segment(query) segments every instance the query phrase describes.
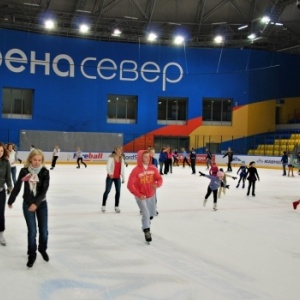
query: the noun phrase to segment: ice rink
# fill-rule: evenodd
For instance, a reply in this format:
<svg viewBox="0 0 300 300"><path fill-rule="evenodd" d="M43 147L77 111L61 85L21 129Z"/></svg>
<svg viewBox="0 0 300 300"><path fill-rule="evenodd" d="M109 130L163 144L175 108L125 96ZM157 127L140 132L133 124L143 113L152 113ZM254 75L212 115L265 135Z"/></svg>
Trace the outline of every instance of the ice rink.
<svg viewBox="0 0 300 300"><path fill-rule="evenodd" d="M295 177L283 177L281 170L257 168L261 179L256 188L256 197L246 196L246 189L235 187L237 182L229 178L230 189L218 201L218 211L213 211L212 194L205 208L203 202L209 179L191 174L190 168L173 167L173 173L163 176L164 184L157 192L159 216L152 221L151 228L153 240L150 246L145 243L141 225L141 217L133 196L128 191L125 183L121 189L120 214L114 212L114 186L109 196L105 215L100 211L106 173L105 165L90 165L86 168L77 169L75 165L58 165L52 172L48 195L49 215L49 242L48 253L51 259L47 264L39 254L32 269L27 269L27 229L22 213L22 193L11 210L6 207L6 227L5 236L8 246L0 246L0 299L5 300L99 300L103 299L192 300L206 299L213 300L250 300L257 299L268 300L299 299L300 263L300 208L293 211L292 202L300 197L300 177L295 171ZM197 166L197 171L205 172L205 167ZM127 177L134 166L126 168ZM238 170L235 166L232 175Z"/></svg>

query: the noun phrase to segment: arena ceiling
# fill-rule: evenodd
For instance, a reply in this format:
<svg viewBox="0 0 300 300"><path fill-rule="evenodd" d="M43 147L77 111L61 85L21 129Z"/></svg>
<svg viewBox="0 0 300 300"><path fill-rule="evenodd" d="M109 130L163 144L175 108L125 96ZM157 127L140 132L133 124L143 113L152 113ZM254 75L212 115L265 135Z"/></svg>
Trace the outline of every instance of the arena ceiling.
<svg viewBox="0 0 300 300"><path fill-rule="evenodd" d="M136 43L148 43L146 36L151 31L156 31L158 38L155 43L162 45L172 45L174 34L182 34L185 38L185 47L210 48L220 47L231 48L251 48L300 54L300 0L0 0L0 28L9 29L68 37L77 37L102 41ZM54 18L55 28L51 31L44 29L45 18L50 16ZM78 29L81 22L87 22L89 30L86 34L81 34ZM216 44L213 39L218 33L225 37L222 43ZM264 15L268 15L271 20L267 23L262 23L261 19ZM113 31L117 28L121 30L120 36L113 35ZM255 33L256 37L252 40L248 39L251 33Z"/></svg>

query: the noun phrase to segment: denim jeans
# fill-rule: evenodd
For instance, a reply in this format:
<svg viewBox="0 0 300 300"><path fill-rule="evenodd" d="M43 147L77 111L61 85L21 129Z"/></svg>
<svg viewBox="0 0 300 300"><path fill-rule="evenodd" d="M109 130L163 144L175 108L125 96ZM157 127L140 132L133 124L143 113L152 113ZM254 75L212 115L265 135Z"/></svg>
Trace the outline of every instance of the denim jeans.
<svg viewBox="0 0 300 300"><path fill-rule="evenodd" d="M12 168L11 166L11 172L13 184L15 185L17 180L16 179L16 175L17 169L14 165Z"/></svg>
<svg viewBox="0 0 300 300"><path fill-rule="evenodd" d="M282 163L283 173L283 175L286 175L286 169L287 163Z"/></svg>
<svg viewBox="0 0 300 300"><path fill-rule="evenodd" d="M121 184L121 179L119 178L111 178L108 176L107 175L106 182L106 188L104 193L103 196L102 206L106 206L106 203L109 192L110 193L112 185L112 183L114 183L116 191L115 196L115 207L118 207L119 205L120 196Z"/></svg>
<svg viewBox="0 0 300 300"><path fill-rule="evenodd" d="M27 203L23 202L23 212L26 222L28 230L28 249L27 254L30 256L36 256L37 244L36 245L37 227L36 220L37 220L39 231L39 244L38 249L40 252L44 252L47 250L48 236L48 212L47 201L42 201L35 212L28 211L29 207Z"/></svg>

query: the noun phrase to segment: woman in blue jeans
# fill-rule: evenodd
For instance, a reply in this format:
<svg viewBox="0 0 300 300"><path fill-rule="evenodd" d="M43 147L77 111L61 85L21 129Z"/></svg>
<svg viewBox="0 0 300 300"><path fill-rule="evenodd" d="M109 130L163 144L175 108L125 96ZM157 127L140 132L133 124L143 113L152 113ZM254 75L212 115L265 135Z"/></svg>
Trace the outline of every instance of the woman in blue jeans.
<svg viewBox="0 0 300 300"><path fill-rule="evenodd" d="M9 208L11 208L22 187L22 183L24 182L23 202L23 212L28 230L28 251L27 249L28 258L27 267L31 268L35 262L36 258L36 251L39 251L45 261L49 261L49 257L46 251L48 242L48 208L46 199L46 195L49 185L50 178L49 176L49 172L44 165L44 155L42 151L38 149L34 149L30 153L23 168L20 171L17 181L9 198L8 203ZM37 229L37 223L39 230L39 243L38 248L36 243Z"/></svg>
<svg viewBox="0 0 300 300"><path fill-rule="evenodd" d="M122 154L123 150L121 146L116 146L114 150L108 159L106 169L107 169L106 186L105 191L103 195L102 206L101 210L104 214L106 210L106 202L109 194L111 190L112 185L114 182L116 192L115 193L115 211L116 213L120 213L119 205L121 185L121 181L123 184L125 181L125 164L124 159Z"/></svg>

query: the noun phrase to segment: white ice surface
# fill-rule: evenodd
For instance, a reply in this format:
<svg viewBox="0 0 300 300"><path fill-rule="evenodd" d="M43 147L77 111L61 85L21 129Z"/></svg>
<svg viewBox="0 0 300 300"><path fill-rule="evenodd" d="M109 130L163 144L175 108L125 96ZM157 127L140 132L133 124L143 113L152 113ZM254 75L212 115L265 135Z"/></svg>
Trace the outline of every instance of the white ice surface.
<svg viewBox="0 0 300 300"><path fill-rule="evenodd" d="M155 299L185 300L189 299L232 300L273 299L299 299L300 261L300 241L299 237L300 209L293 210L291 202L300 198L299 184L300 178L295 171L295 177L283 177L281 170L258 169L261 179L256 188L256 197L246 196L246 189L235 188L236 182L229 178L230 189L218 201L218 211L212 211L212 194L205 208L203 202L209 180L192 174L190 168L174 167L173 174L165 175L163 186L157 191L159 216L152 221L153 242L149 245L145 244L141 224L141 217L133 196L127 190L126 183L122 185L120 205L121 214L114 213L114 187L109 195L106 214L100 212L106 173L104 165L90 165L86 168L76 169L75 165L58 165L51 173L51 182L48 194L49 216L49 240L48 251L51 261L45 262L39 254L32 269L26 268L27 230L22 213L22 193L18 197L13 209L6 208L6 233L7 247L0 246L0 300L44 300ZM127 178L133 166L126 168ZM197 171L205 171L204 167L197 166Z"/></svg>

